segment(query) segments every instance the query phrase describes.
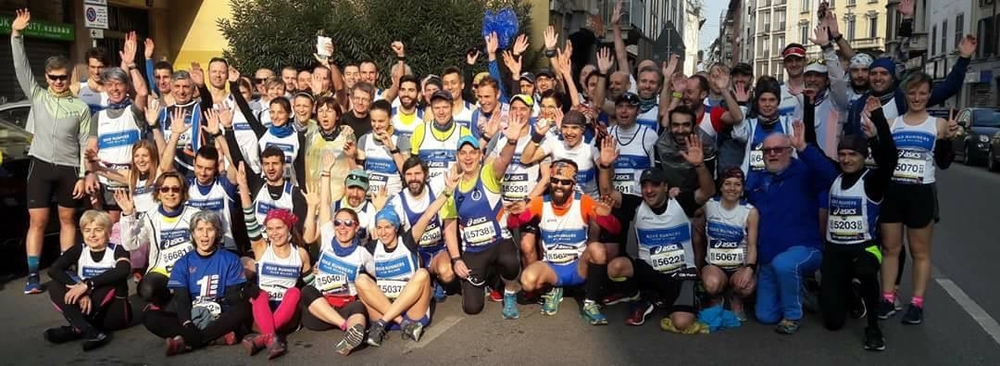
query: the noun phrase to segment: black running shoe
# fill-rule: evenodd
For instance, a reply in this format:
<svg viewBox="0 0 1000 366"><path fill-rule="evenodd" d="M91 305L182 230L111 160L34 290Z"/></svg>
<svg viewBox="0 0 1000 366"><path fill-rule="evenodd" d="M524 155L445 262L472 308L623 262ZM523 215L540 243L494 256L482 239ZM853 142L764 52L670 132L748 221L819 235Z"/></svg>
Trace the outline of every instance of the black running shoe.
<svg viewBox="0 0 1000 366"><path fill-rule="evenodd" d="M379 321L375 321L377 322L373 322L368 330L368 336L365 342L372 346L376 347L380 347L386 335L385 325Z"/></svg>
<svg viewBox="0 0 1000 366"><path fill-rule="evenodd" d="M74 328L70 326L62 326L60 327L50 328L45 330L43 334L45 340L54 344L59 344L77 340L82 338L82 334L76 332Z"/></svg>
<svg viewBox="0 0 1000 366"><path fill-rule="evenodd" d="M110 340L110 336L102 332L97 332L94 334L86 337L82 342L82 348L85 352L97 349L107 344Z"/></svg>
<svg viewBox="0 0 1000 366"><path fill-rule="evenodd" d="M880 302L877 310L877 314L878 318L884 320L888 319L893 316L896 312L895 307L892 302L888 301L883 298Z"/></svg>
<svg viewBox="0 0 1000 366"><path fill-rule="evenodd" d="M923 319L923 311L922 307L917 306L913 304L908 304L906 310L906 311L902 320L902 324L907 324L914 325L921 324Z"/></svg>
<svg viewBox="0 0 1000 366"><path fill-rule="evenodd" d="M851 304L850 315L855 319L859 319L864 318L867 314L867 307L865 301L861 295L860 286L860 281L853 279L851 287L852 288L851 295Z"/></svg>
<svg viewBox="0 0 1000 366"><path fill-rule="evenodd" d="M346 330L344 338L335 345L335 351L340 354L346 356L354 349L361 345L365 341L364 330L364 324L357 324Z"/></svg>
<svg viewBox="0 0 1000 366"><path fill-rule="evenodd" d="M874 351L883 351L886 349L885 340L883 335L881 331L878 327L865 327L865 333L864 346L865 350Z"/></svg>

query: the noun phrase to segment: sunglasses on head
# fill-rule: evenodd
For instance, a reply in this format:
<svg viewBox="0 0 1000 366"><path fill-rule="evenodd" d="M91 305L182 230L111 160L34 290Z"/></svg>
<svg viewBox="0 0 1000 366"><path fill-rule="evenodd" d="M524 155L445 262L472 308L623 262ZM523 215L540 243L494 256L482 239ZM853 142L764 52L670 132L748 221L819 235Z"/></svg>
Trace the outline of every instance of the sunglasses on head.
<svg viewBox="0 0 1000 366"><path fill-rule="evenodd" d="M334 221L334 226L336 227L340 227L344 226L348 227L352 227L355 225L355 221L351 219L342 220L338 219Z"/></svg>
<svg viewBox="0 0 1000 366"><path fill-rule="evenodd" d="M159 192L164 193L180 193L182 189L178 186L165 186L159 188Z"/></svg>
<svg viewBox="0 0 1000 366"><path fill-rule="evenodd" d="M346 178L348 180L357 180L366 183L370 180L366 177L361 176L353 174L349 174Z"/></svg>
<svg viewBox="0 0 1000 366"><path fill-rule="evenodd" d="M550 178L550 184L560 185L567 186L575 184L575 180L569 179L562 179L556 178L552 177L554 178Z"/></svg>
<svg viewBox="0 0 1000 366"><path fill-rule="evenodd" d="M790 147L772 147L770 148L763 148L762 151L765 155L780 154L786 151Z"/></svg>
<svg viewBox="0 0 1000 366"><path fill-rule="evenodd" d="M47 77L52 80L57 81L64 81L68 80L70 76L66 74L59 75L47 74Z"/></svg>

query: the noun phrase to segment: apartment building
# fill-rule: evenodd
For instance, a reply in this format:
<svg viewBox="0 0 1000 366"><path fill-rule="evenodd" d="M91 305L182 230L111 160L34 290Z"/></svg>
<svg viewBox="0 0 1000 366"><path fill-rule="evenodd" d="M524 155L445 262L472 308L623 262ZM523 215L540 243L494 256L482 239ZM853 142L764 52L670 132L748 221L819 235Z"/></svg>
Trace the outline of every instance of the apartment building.
<svg viewBox="0 0 1000 366"><path fill-rule="evenodd" d="M856 52L864 52L876 56L883 53L885 49L886 40L887 0L827 0L829 8L837 18L840 32ZM819 22L817 10L821 0L794 0L801 4L798 13L794 15L795 34L791 41L807 45L807 54L809 59L819 59L821 51L819 46L814 45L809 40L813 35L814 29Z"/></svg>
<svg viewBox="0 0 1000 366"><path fill-rule="evenodd" d="M959 106L968 107L995 107L1000 105L1000 33L1000 4L996 4L999 0L971 0L969 7L970 29L965 32L978 36L978 47L966 74L963 95L965 104Z"/></svg>
<svg viewBox="0 0 1000 366"><path fill-rule="evenodd" d="M967 1L941 0L930 0L927 6L927 22L930 27L929 47L926 62L924 66L924 71L933 77L936 82L942 81L951 70L958 58L957 47L964 36L972 31L972 21L971 12L973 4ZM945 104L950 107L959 107L964 105L971 88L964 88L957 96L948 100Z"/></svg>

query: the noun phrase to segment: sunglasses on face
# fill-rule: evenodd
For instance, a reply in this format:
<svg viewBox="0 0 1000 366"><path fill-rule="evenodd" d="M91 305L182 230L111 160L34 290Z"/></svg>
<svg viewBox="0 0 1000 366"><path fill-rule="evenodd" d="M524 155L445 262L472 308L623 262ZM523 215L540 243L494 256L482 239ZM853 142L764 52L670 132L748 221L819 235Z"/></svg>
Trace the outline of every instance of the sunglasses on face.
<svg viewBox="0 0 1000 366"><path fill-rule="evenodd" d="M773 147L769 148L763 148L762 151L765 155L775 155L780 154L785 152L790 147Z"/></svg>
<svg viewBox="0 0 1000 366"><path fill-rule="evenodd" d="M343 220L337 219L338 220L334 220L334 226L337 227L352 227L355 225L355 221L350 219Z"/></svg>
<svg viewBox="0 0 1000 366"><path fill-rule="evenodd" d="M557 185L569 186L575 184L575 181L571 179L550 178L550 184Z"/></svg>
<svg viewBox="0 0 1000 366"><path fill-rule="evenodd" d="M159 192L162 193L180 193L182 189L178 186L165 186L159 188Z"/></svg>
<svg viewBox="0 0 1000 366"><path fill-rule="evenodd" d="M69 79L69 75L65 74L59 75L47 74L48 78L54 81L65 81Z"/></svg>
<svg viewBox="0 0 1000 366"><path fill-rule="evenodd" d="M255 78L254 81L257 84L261 84L265 82L267 80L264 78Z"/></svg>

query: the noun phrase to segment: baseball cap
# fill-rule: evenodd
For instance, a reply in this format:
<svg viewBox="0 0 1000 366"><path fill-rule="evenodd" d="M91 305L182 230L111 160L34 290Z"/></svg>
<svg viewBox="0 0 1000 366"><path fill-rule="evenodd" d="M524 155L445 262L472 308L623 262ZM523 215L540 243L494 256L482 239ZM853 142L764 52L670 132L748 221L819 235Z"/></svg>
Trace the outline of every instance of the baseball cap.
<svg viewBox="0 0 1000 366"><path fill-rule="evenodd" d="M519 94L512 96L509 103L513 103L515 100L519 100L523 103L529 107L533 107L534 103L533 98L530 96L523 94Z"/></svg>
<svg viewBox="0 0 1000 366"><path fill-rule="evenodd" d="M874 60L870 55L863 53L858 53L850 59L850 68L861 68L868 69Z"/></svg>
<svg viewBox="0 0 1000 366"><path fill-rule="evenodd" d="M814 72L818 73L827 74L828 70L827 66L819 62L813 62L809 64L808 64L804 70L804 73Z"/></svg>
<svg viewBox="0 0 1000 366"><path fill-rule="evenodd" d="M450 92L446 90L439 90L435 92L434 92L431 97L430 99L432 102L438 99L442 99L446 100L450 102L454 100Z"/></svg>
<svg viewBox="0 0 1000 366"><path fill-rule="evenodd" d="M625 92L620 95L616 100L615 104L626 102L631 105L635 106L640 104L640 100L638 95L634 93L629 92Z"/></svg>
<svg viewBox="0 0 1000 366"><path fill-rule="evenodd" d="M362 169L352 169L348 174L346 178L346 187L358 187L363 189L367 191L369 186L369 177L366 171Z"/></svg>
<svg viewBox="0 0 1000 366"><path fill-rule="evenodd" d="M640 177L640 183L650 182L657 183L667 183L667 176L666 172L660 169L656 168L648 168L643 171Z"/></svg>
<svg viewBox="0 0 1000 366"><path fill-rule="evenodd" d="M524 80L529 82L530 83L534 83L536 78L535 74L534 74L530 72L522 72L520 75L519 80Z"/></svg>
<svg viewBox="0 0 1000 366"><path fill-rule="evenodd" d="M475 149L480 149L479 139L475 137L470 135L465 135L460 138L456 147L460 150L463 145L468 144L472 145Z"/></svg>
<svg viewBox="0 0 1000 366"><path fill-rule="evenodd" d="M555 78L554 74L550 69L546 68L542 68L535 74L538 76L546 76L550 78Z"/></svg>
<svg viewBox="0 0 1000 366"><path fill-rule="evenodd" d="M796 57L805 58L806 56L806 52L805 48L801 45L796 43L793 43L786 46L782 52L782 58L792 57Z"/></svg>

